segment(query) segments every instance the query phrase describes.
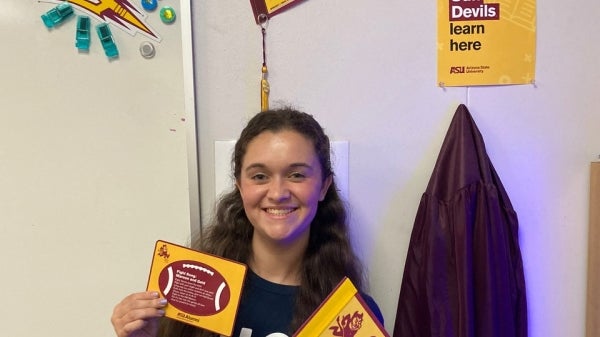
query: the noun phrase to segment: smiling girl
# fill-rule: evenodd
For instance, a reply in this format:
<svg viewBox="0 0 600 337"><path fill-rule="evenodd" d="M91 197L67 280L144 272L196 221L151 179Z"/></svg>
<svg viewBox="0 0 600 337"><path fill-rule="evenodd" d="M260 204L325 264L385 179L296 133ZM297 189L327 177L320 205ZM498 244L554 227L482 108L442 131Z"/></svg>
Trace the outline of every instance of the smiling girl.
<svg viewBox="0 0 600 337"><path fill-rule="evenodd" d="M288 108L260 112L251 119L236 143L232 160L235 188L219 200L215 215L200 237L193 240L191 248L248 264L249 270L246 279L234 330L233 337L290 337L346 275L359 290L370 308L383 324L381 312L372 298L364 293L365 277L360 263L350 243L345 206L338 193L331 164L329 139L319 124L311 115ZM115 307L111 320L118 337L164 337L214 336L209 332L163 317L166 302L153 292L143 292L129 295Z"/></svg>

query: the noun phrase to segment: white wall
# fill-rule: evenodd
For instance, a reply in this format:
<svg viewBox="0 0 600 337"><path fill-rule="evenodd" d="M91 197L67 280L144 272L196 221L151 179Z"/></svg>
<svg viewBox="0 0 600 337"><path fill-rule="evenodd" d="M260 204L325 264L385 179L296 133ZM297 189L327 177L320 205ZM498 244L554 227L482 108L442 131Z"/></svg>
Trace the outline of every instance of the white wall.
<svg viewBox="0 0 600 337"><path fill-rule="evenodd" d="M121 55L118 60L108 61L93 29L89 53L79 53L75 47L75 17L52 30L47 30L39 16L54 7L54 3L18 0L3 0L0 15L0 162L0 236L2 251L0 262L0 288L3 292L0 309L1 335L13 337L54 336L74 337L79 336L102 337L115 335L109 321L114 305L130 292L145 290L155 241L160 239L183 243L188 239L191 225L197 222L199 216L194 118L193 89L187 87L193 81L184 78L191 61L190 10L188 1L163 0L161 5L171 5L178 11L181 19L170 25L162 24L157 12L149 14L146 23L154 27L164 40L155 43L157 53L153 59L143 59L138 50L140 43L148 39L138 34L134 36L110 26ZM92 18L92 29L100 21Z"/></svg>
<svg viewBox="0 0 600 337"><path fill-rule="evenodd" d="M467 105L482 133L490 156L519 215L521 248L523 254L528 292L530 337L584 336L588 211L588 165L600 155L600 115L595 109L600 103L597 86L600 79L600 51L595 34L600 30L600 2L589 0L571 2L555 0L538 1L538 37L536 86L436 88L436 1L411 1L308 0L273 18L268 26L267 51L272 106L279 101L293 104L315 115L334 139L350 141L349 171L352 225L370 272L372 293L384 312L387 329L392 330L407 246L419 199L425 188L451 118L459 102ZM213 141L235 139L245 122L259 107L259 86L261 59L261 34L253 19L249 1L204 0L193 3L193 22L203 216L207 216L214 201Z"/></svg>

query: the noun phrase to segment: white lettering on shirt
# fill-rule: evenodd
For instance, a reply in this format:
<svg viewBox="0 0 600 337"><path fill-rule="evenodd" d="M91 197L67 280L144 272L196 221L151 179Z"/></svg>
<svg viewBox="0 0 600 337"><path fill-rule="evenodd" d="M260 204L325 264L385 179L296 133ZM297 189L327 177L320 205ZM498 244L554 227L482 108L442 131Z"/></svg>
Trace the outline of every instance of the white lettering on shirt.
<svg viewBox="0 0 600 337"><path fill-rule="evenodd" d="M240 333L239 337L253 337L252 334L252 330L248 328L242 328L240 332ZM290 337L287 335L282 333L276 332L277 333L272 333L264 337Z"/></svg>

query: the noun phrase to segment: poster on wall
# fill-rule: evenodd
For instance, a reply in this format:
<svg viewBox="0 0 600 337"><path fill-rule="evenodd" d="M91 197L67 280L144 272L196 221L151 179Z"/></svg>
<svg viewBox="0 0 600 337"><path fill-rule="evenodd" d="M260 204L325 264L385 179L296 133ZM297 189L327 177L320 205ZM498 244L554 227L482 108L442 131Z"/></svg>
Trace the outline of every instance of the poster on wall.
<svg viewBox="0 0 600 337"><path fill-rule="evenodd" d="M536 0L438 0L438 86L514 85L519 84L532 84L535 80L536 32Z"/></svg>

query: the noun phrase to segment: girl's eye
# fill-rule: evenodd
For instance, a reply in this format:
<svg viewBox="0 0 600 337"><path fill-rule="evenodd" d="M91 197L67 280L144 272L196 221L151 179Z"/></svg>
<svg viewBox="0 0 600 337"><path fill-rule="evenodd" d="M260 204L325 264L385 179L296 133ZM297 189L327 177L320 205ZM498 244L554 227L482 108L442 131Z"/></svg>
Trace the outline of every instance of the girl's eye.
<svg viewBox="0 0 600 337"><path fill-rule="evenodd" d="M293 180L300 180L305 178L306 176L302 173L298 172L294 172L289 175L289 177Z"/></svg>
<svg viewBox="0 0 600 337"><path fill-rule="evenodd" d="M259 173L251 176L251 179L257 181L263 181L267 179L267 176L265 174Z"/></svg>

